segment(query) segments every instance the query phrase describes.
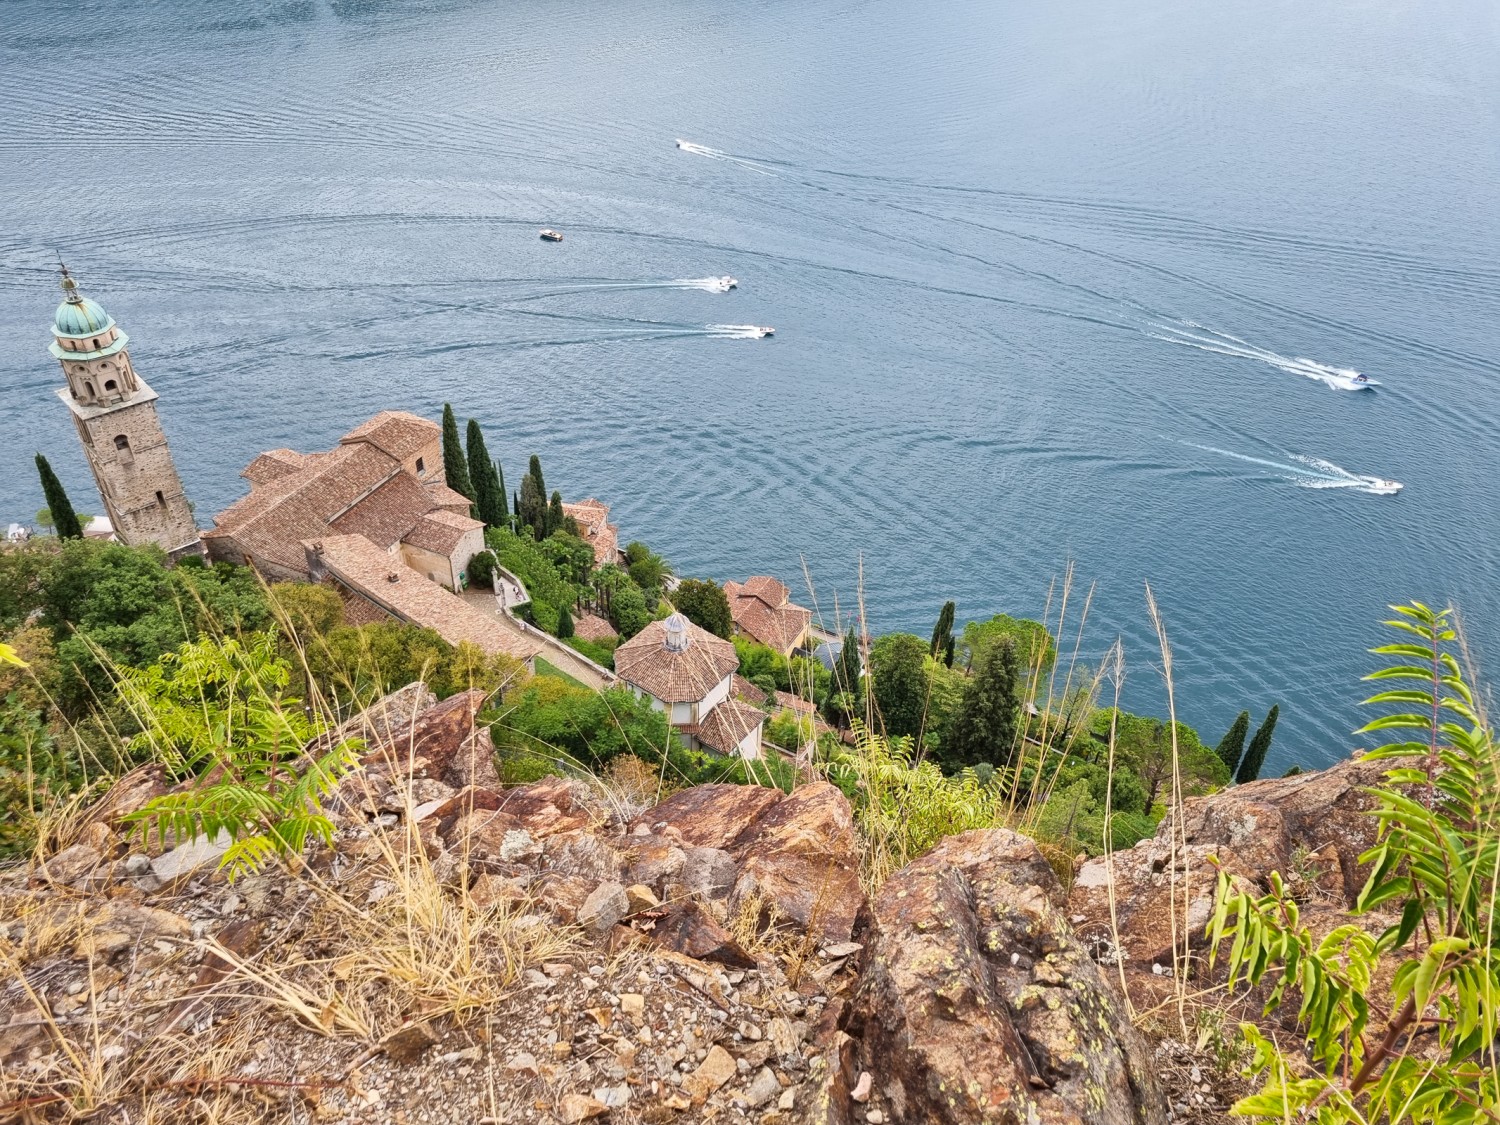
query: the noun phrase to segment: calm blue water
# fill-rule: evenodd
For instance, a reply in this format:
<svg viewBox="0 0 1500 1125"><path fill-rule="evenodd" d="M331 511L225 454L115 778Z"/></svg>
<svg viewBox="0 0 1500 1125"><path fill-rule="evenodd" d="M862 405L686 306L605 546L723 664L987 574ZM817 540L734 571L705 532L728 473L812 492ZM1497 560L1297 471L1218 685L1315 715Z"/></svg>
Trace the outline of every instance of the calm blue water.
<svg viewBox="0 0 1500 1125"><path fill-rule="evenodd" d="M1490 0L1372 0L863 2L293 0L225 5L177 0L7 0L0 4L0 431L0 518L26 517L42 503L29 458L44 449L85 511L95 498L45 350L58 250L132 337L135 363L156 389L189 493L205 518L244 491L237 471L265 447L322 448L378 407L436 413L444 399L480 419L513 478L534 450L565 495L607 498L628 536L649 539L684 572L725 578L770 571L798 587L804 557L823 610L851 604L860 557L872 627L924 632L950 595L965 616L1042 613L1050 581L1076 562L1075 608L1097 581L1082 646L1090 657L1124 637L1131 703L1162 706L1143 582L1152 582L1175 645L1178 712L1214 740L1240 708L1284 707L1272 769L1344 754L1383 604L1413 597L1460 602L1481 655L1499 639L1496 476L1500 406L1500 8ZM1374 496L1301 457L1406 483L1402 496ZM1376 393L1337 391L1315 377L1337 369L1362 370L1385 384ZM742 283L728 295L673 283L723 274ZM733 339L719 325L774 325L774 340ZM565 229L563 245L538 242L540 225Z"/></svg>

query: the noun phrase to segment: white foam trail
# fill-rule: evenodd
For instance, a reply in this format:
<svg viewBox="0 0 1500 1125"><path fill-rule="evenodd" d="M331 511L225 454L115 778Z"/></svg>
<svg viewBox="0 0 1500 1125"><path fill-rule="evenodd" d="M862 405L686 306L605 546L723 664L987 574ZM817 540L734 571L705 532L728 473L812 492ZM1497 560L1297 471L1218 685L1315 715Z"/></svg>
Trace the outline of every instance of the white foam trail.
<svg viewBox="0 0 1500 1125"><path fill-rule="evenodd" d="M1345 489L1375 495L1392 495L1401 490L1400 484L1377 477L1355 473L1324 459L1289 453L1289 457L1299 464L1287 464L1192 442L1181 442L1189 447L1273 470L1285 479L1299 487L1322 490L1331 489Z"/></svg>
<svg viewBox="0 0 1500 1125"><path fill-rule="evenodd" d="M681 151L711 159L724 161L735 164L768 176L777 176L776 172L758 163L717 149L680 139L676 139L676 145Z"/></svg>
<svg viewBox="0 0 1500 1125"><path fill-rule="evenodd" d="M1152 326L1158 330L1145 333L1151 338L1226 356L1263 362L1284 371L1316 380L1333 389L1355 391L1379 384L1372 380L1359 383L1353 382L1360 374L1357 370L1325 364L1305 357L1288 357L1250 343L1236 336L1207 327L1192 321L1185 320L1174 324L1157 324Z"/></svg>
<svg viewBox="0 0 1500 1125"><path fill-rule="evenodd" d="M731 278L726 276L694 279L677 279L670 283L670 287L682 289L693 289L716 293L727 293L738 284Z"/></svg>
<svg viewBox="0 0 1500 1125"><path fill-rule="evenodd" d="M767 328L761 326L751 325L710 324L705 326L705 330L712 338L733 339L759 339L771 334Z"/></svg>

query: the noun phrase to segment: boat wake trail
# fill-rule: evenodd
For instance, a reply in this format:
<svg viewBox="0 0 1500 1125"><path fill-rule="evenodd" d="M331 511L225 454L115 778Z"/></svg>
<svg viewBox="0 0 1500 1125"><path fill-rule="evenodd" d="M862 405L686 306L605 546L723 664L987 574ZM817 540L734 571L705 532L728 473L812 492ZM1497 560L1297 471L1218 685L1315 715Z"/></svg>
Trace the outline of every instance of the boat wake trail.
<svg viewBox="0 0 1500 1125"><path fill-rule="evenodd" d="M675 146L683 152L711 159L729 162L767 176L777 177L777 172L758 162L741 157L713 148L684 140L678 139Z"/></svg>
<svg viewBox="0 0 1500 1125"><path fill-rule="evenodd" d="M1299 487L1318 490L1341 489L1376 495L1394 495L1404 487L1397 482L1374 476L1354 473L1324 459L1287 453L1291 464L1247 455L1211 446L1190 442L1181 442L1186 446L1210 453L1272 470L1275 474Z"/></svg>
<svg viewBox="0 0 1500 1125"><path fill-rule="evenodd" d="M1375 380L1361 379L1359 372L1353 369L1333 366L1302 357L1287 357L1234 336L1191 321L1179 321L1170 323L1153 323L1145 334L1162 341L1231 357L1259 361L1289 373L1296 374L1321 382L1333 390L1360 390L1379 385Z"/></svg>

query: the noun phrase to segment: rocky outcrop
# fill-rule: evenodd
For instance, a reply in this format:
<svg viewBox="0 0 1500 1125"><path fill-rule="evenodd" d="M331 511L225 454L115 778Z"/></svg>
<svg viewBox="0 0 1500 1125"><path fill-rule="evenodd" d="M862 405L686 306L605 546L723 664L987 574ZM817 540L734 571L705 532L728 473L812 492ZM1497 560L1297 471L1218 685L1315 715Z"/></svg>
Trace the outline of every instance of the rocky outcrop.
<svg viewBox="0 0 1500 1125"><path fill-rule="evenodd" d="M1180 946L1184 916L1189 939L1200 944L1212 914L1218 873L1222 867L1248 887L1264 887L1270 871L1278 871L1295 883L1304 883L1331 911L1341 913L1352 904L1366 876L1358 857L1374 843L1376 823L1367 813L1371 801L1365 789L1378 782L1392 763L1351 759L1324 771L1250 783L1186 801L1178 847L1172 848L1172 821L1164 820L1155 837L1109 857L1090 858L1078 871L1069 897L1069 911L1081 932L1112 943L1110 897L1113 893L1121 950L1129 963L1170 966L1174 917Z"/></svg>
<svg viewBox="0 0 1500 1125"><path fill-rule="evenodd" d="M857 1060L889 1104L896 1122L972 1125L1157 1125L1165 1120L1142 1045L1121 1004L1072 932L1057 904L1062 895L1056 877L1031 840L1004 829L953 836L887 880L871 909L862 974L845 1022Z"/></svg>

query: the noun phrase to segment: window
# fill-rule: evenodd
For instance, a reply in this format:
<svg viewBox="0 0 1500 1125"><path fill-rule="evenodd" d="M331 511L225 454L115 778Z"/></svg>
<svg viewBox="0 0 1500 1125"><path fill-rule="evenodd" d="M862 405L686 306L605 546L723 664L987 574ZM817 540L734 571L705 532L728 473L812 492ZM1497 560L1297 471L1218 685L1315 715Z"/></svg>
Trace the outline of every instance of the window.
<svg viewBox="0 0 1500 1125"><path fill-rule="evenodd" d="M160 489L155 492L155 497L158 505L164 509L166 506L166 501L163 493Z"/></svg>
<svg viewBox="0 0 1500 1125"><path fill-rule="evenodd" d="M86 393L89 398L95 397L96 393L93 385L91 381L85 380L84 384Z"/></svg>
<svg viewBox="0 0 1500 1125"><path fill-rule="evenodd" d="M118 451L128 451L130 447L128 437L124 434L116 436L114 443Z"/></svg>
<svg viewBox="0 0 1500 1125"><path fill-rule="evenodd" d="M117 390L117 382L112 379L105 382L105 391L113 391Z"/></svg>
<svg viewBox="0 0 1500 1125"><path fill-rule="evenodd" d="M425 475L425 469L424 458L418 457L416 461L416 472L419 477Z"/></svg>
<svg viewBox="0 0 1500 1125"><path fill-rule="evenodd" d="M122 434L115 437L114 443L117 450L117 459L121 465L133 465L133 456L128 437Z"/></svg>
<svg viewBox="0 0 1500 1125"><path fill-rule="evenodd" d="M98 338L94 338L92 342L93 350L100 350L100 342Z"/></svg>

